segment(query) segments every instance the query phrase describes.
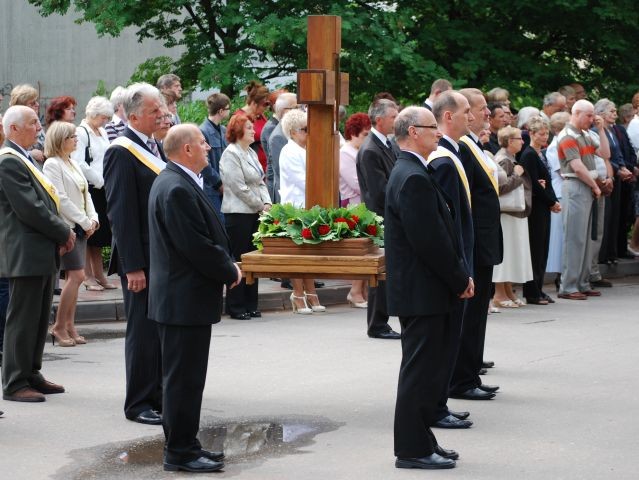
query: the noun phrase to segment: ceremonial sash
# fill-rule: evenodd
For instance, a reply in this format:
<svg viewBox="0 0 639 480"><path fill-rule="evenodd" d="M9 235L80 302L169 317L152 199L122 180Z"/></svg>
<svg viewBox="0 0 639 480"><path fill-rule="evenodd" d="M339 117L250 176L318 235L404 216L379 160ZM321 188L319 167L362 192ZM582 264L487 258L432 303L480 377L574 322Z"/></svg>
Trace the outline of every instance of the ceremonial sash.
<svg viewBox="0 0 639 480"><path fill-rule="evenodd" d="M127 149L132 154L143 164L157 175L165 168L166 164L160 159L128 138L123 136L122 136L115 139L110 145L117 145Z"/></svg>
<svg viewBox="0 0 639 480"><path fill-rule="evenodd" d="M0 149L0 155L11 154L19 158L25 165L36 179L46 191L54 202L55 203L57 212L59 213L60 201L57 190L53 184L34 166L32 162L21 153L14 149L9 147Z"/></svg>
<svg viewBox="0 0 639 480"><path fill-rule="evenodd" d="M435 159L444 156L449 157L453 162L457 169L460 179L461 179L465 189L469 205L471 207L471 195L468 181L463 165L460 160L447 149L441 146L438 146L437 150L436 150L430 154L427 163L431 163Z"/></svg>
<svg viewBox="0 0 639 480"><path fill-rule="evenodd" d="M483 152L472 139L467 136L463 136L459 140L469 147L471 151L484 171L489 178L498 196L499 195L499 191L497 179L497 170L493 168L486 161L485 155Z"/></svg>

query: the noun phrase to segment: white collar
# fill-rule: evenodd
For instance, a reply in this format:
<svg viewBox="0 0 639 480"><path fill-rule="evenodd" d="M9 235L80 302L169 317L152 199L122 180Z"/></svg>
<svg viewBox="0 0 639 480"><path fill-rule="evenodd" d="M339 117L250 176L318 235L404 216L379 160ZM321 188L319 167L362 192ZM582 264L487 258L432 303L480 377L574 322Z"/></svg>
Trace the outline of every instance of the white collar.
<svg viewBox="0 0 639 480"><path fill-rule="evenodd" d="M130 125L128 125L129 129L131 129L142 141L144 145L147 145L147 143L150 138L150 137L141 132L140 132L134 128Z"/></svg>
<svg viewBox="0 0 639 480"><path fill-rule="evenodd" d="M373 127L371 129L371 133L373 133L385 146L387 145L388 137L377 130Z"/></svg>
<svg viewBox="0 0 639 480"><path fill-rule="evenodd" d="M450 137L444 134L442 138L446 139L453 147L455 151L455 153L459 153L459 146L457 142L455 141Z"/></svg>
<svg viewBox="0 0 639 480"><path fill-rule="evenodd" d="M416 152L411 150L403 150L410 153L416 156L424 166L425 167L427 168L428 167L428 163L426 159L423 156Z"/></svg>
<svg viewBox="0 0 639 480"><path fill-rule="evenodd" d="M197 174L191 170L177 162L173 161L174 164L180 168L190 176L196 183L202 190L203 188L203 180L202 176Z"/></svg>

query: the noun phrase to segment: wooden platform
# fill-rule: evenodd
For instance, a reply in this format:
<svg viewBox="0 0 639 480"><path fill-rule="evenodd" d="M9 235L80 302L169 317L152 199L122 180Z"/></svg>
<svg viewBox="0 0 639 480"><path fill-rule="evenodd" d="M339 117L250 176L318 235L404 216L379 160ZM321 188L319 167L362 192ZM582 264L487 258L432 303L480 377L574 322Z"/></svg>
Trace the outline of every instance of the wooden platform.
<svg viewBox="0 0 639 480"><path fill-rule="evenodd" d="M370 285L376 287L379 280L385 280L385 259L383 250L379 248L377 252L364 255L353 256L311 255L265 254L260 251L254 251L241 255L241 268L248 284L252 284L255 278L271 278L276 277L299 278L368 280Z"/></svg>

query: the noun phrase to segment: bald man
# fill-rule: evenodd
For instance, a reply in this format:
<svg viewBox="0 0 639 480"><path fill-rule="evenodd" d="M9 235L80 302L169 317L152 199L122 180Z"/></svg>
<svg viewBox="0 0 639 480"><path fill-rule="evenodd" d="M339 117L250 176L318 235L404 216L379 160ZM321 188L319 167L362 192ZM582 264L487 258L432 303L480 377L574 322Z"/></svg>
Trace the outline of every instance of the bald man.
<svg viewBox="0 0 639 480"><path fill-rule="evenodd" d="M171 128L163 143L166 154L170 161L151 187L148 211L150 246L149 318L157 323L162 354L163 387L163 424L165 436L164 471L212 472L223 468L223 452L205 452L197 439L203 391L206 377L212 324L219 322L221 317L224 285L231 289L241 281L241 272L230 255L230 243L223 224L203 190L203 180L200 173L208 164L207 154L210 148L200 130L193 124L182 124Z"/></svg>

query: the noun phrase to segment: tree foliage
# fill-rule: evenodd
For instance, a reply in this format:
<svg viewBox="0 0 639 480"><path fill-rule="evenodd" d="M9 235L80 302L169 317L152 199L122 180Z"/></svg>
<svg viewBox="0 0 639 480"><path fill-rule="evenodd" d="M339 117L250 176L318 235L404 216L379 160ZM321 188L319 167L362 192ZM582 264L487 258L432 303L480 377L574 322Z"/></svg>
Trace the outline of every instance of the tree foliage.
<svg viewBox="0 0 639 480"><path fill-rule="evenodd" d="M639 86L635 73L639 68L639 58L633 50L639 42L639 9L634 0L568 0L489 2L482 0L450 0L442 3L425 0L369 1L258 0L27 0L39 8L42 14L65 13L73 6L80 15L80 22L94 22L98 34L117 36L125 27L136 26L138 39L153 38L161 40L167 47L180 46L185 51L171 69L182 77L185 86L219 87L231 97L251 79L273 80L306 67L306 16L312 14L333 14L342 16L342 68L351 74L350 89L354 98L368 98L377 91L390 91L400 99L423 101L434 78L450 78L456 86L474 86L486 89L499 86L509 89L514 99L535 98L575 80L584 83L593 94L626 100ZM169 65L162 57L146 61L142 72L150 75Z"/></svg>

